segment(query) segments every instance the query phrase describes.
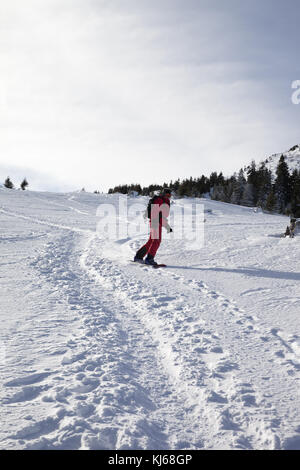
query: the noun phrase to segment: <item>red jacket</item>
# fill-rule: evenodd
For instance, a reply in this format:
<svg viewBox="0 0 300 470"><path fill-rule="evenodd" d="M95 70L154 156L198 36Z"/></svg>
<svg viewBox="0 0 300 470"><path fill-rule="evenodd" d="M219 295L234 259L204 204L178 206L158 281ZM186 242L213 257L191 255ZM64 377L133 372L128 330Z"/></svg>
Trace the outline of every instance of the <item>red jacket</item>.
<svg viewBox="0 0 300 470"><path fill-rule="evenodd" d="M170 211L170 199L164 196L158 196L152 205L151 210L151 215L150 220L151 226L157 226L158 224L163 227L168 228L169 226L167 218L168 218Z"/></svg>

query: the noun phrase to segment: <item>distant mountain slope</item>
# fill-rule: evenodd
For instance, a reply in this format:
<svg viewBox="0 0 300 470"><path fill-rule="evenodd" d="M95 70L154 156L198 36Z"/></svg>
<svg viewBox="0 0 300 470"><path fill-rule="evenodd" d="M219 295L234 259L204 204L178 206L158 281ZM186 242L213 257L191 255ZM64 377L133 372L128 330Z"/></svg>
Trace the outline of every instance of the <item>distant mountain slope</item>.
<svg viewBox="0 0 300 470"><path fill-rule="evenodd" d="M276 169L277 167L281 156L284 155L285 158L291 172L296 169L300 171L300 145L294 145L296 146L292 147L289 151L276 154L274 154L265 160L266 165L275 175Z"/></svg>

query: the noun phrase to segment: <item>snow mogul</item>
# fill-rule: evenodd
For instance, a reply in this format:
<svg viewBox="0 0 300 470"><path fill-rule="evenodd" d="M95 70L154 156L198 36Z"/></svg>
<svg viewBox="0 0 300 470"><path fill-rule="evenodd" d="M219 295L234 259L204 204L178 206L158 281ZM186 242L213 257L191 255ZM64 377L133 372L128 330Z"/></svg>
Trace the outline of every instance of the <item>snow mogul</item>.
<svg viewBox="0 0 300 470"><path fill-rule="evenodd" d="M161 194L153 197L148 204L146 214L149 219L150 227L150 235L147 243L138 250L134 258L135 263L136 262L144 263L143 258L147 255L145 262L146 265L159 266L154 259L154 258L161 243L162 237L162 226L166 229L168 234L173 231L168 222L168 218L170 211L170 206L171 190L166 187Z"/></svg>

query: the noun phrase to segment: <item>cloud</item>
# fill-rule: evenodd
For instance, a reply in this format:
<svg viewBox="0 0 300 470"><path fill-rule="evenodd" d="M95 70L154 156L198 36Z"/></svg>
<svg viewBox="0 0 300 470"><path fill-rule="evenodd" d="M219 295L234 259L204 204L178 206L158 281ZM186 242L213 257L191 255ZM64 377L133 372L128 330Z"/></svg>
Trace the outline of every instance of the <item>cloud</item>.
<svg viewBox="0 0 300 470"><path fill-rule="evenodd" d="M299 109L292 107L290 85L297 77L283 71L279 64L288 62L283 52L293 53L285 37L279 46L280 33L269 23L263 31L263 20L281 21L276 14L276 1L271 10L255 2L241 8L241 2L230 1L232 8L221 6L220 2L167 0L162 3L145 1L45 0L41 2L15 0L0 6L0 68L2 96L0 100L0 163L26 167L72 186L105 189L119 183L139 182L146 184L182 177L196 176L215 170L230 173L255 158L285 149L297 142ZM272 50L274 41L283 55L276 56Z"/></svg>

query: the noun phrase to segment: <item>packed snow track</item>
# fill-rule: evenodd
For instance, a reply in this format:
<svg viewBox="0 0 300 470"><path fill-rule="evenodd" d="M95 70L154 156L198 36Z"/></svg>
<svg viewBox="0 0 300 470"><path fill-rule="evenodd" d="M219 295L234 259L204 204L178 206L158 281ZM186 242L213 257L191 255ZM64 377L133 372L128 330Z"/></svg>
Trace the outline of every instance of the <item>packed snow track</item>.
<svg viewBox="0 0 300 470"><path fill-rule="evenodd" d="M197 247L194 242L179 240L164 232L157 259L169 266L162 271L128 262L147 237L147 222L140 233L112 240L100 236L96 229L99 218L98 207L103 204L119 205L119 196L82 193L58 194L0 189L0 236L1 334L0 338L1 422L1 449L300 449L300 328L299 323L300 301L300 238L286 239L280 237L288 222L285 217L258 213L250 209L207 200L175 200L173 207L188 204L205 204L205 245ZM128 198L128 205L136 203L146 207L147 198Z"/></svg>

